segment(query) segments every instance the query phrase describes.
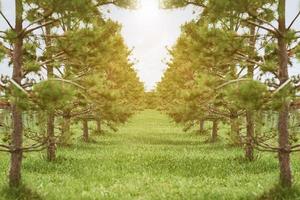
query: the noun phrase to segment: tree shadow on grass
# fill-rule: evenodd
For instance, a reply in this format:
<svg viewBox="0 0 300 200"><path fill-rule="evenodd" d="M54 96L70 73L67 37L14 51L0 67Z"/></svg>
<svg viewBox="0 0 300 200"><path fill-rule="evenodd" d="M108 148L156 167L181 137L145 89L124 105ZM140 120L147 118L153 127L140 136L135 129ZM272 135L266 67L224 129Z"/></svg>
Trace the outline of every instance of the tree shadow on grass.
<svg viewBox="0 0 300 200"><path fill-rule="evenodd" d="M293 200L300 199L300 189L299 185L296 185L291 188L283 188L277 185L275 185L275 186L268 191L267 191L261 195L258 199L259 200Z"/></svg>
<svg viewBox="0 0 300 200"><path fill-rule="evenodd" d="M0 190L0 192L2 195L3 199L8 200L41 200L45 199L43 198L36 192L29 188L24 185L21 186L17 188L10 188L7 186L6 186Z"/></svg>

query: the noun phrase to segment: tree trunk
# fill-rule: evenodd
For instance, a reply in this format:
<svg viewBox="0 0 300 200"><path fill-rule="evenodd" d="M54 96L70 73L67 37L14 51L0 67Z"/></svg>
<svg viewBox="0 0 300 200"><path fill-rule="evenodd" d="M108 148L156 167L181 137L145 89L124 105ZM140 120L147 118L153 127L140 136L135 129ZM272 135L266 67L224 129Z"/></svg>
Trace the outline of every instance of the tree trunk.
<svg viewBox="0 0 300 200"><path fill-rule="evenodd" d="M254 123L254 119L253 112L249 110L246 111L247 130L246 141L245 156L247 160L252 161L254 160L254 142L253 140L255 128Z"/></svg>
<svg viewBox="0 0 300 200"><path fill-rule="evenodd" d="M258 135L262 134L263 130L265 117L263 111L259 111L258 113L257 111L256 118L254 121L255 124L254 135Z"/></svg>
<svg viewBox="0 0 300 200"><path fill-rule="evenodd" d="M16 187L20 186L21 182L21 177L22 155L23 131L23 127L22 110L15 104L13 104L11 110L12 108L12 120L13 130L11 136L11 144L13 152L11 154L11 160L9 174L9 183L10 187ZM17 84L21 85L22 75L22 70L23 54L22 50L23 46L23 36L19 33L21 33L23 28L22 25L23 21L22 17L23 11L23 5L22 0L15 0L16 10L16 14L15 31L18 36L15 40L14 44L13 55L13 73L12 78Z"/></svg>
<svg viewBox="0 0 300 200"><path fill-rule="evenodd" d="M13 149L13 151L11 154L11 161L9 175L9 185L12 187L16 187L20 186L21 181L21 177L22 157L23 157L22 153L23 133L23 132L22 111L15 105L13 105L12 108L13 129L11 140L11 145Z"/></svg>
<svg viewBox="0 0 300 200"><path fill-rule="evenodd" d="M254 118L254 114L252 110L254 110L251 108L247 108L246 113L246 141L245 156L247 160L252 161L254 160L254 142L253 140L255 131ZM248 78L253 80L254 74L254 65L249 65L247 69L248 70L247 74ZM250 40L250 46L252 49L253 53L255 53L256 37L252 37ZM250 35L255 36L256 32L256 27L252 25L250 27Z"/></svg>
<svg viewBox="0 0 300 200"><path fill-rule="evenodd" d="M70 130L71 124L71 119L69 111L65 112L64 111L63 118L62 127L61 131L63 132L61 132L60 143L62 145L69 145L71 142L71 134Z"/></svg>
<svg viewBox="0 0 300 200"><path fill-rule="evenodd" d="M101 121L99 118L96 122L97 126L97 133L100 134L102 133Z"/></svg>
<svg viewBox="0 0 300 200"><path fill-rule="evenodd" d="M84 119L83 122L83 140L84 142L88 142L89 140L89 133L88 124L88 120Z"/></svg>
<svg viewBox="0 0 300 200"><path fill-rule="evenodd" d="M204 133L205 129L204 130L205 124L205 120L200 120L199 125L199 132L200 134Z"/></svg>
<svg viewBox="0 0 300 200"><path fill-rule="evenodd" d="M290 148L289 139L288 124L288 120L289 106L290 105L286 104L282 106L282 107L279 114L279 120L278 124L279 134L279 146L280 150L279 150L278 154L280 169L280 182L281 186L286 187L291 187L292 183L292 175L290 163Z"/></svg>
<svg viewBox="0 0 300 200"><path fill-rule="evenodd" d="M239 119L236 113L234 113L230 119L231 133L230 133L231 135L230 136L232 144L236 146L240 146L241 144L240 132L240 128Z"/></svg>
<svg viewBox="0 0 300 200"><path fill-rule="evenodd" d="M289 134L288 127L289 109L289 105L288 98L285 98L279 113L278 127L279 133L278 141L280 149L278 153L280 172L280 183L282 187L292 187L292 175L290 163L290 151ZM279 0L279 4L278 9L279 18L278 22L281 35L278 35L278 50L279 69L278 73L281 85L283 84L289 79L288 68L288 57L287 44L285 38L287 30L286 29L286 0Z"/></svg>
<svg viewBox="0 0 300 200"><path fill-rule="evenodd" d="M50 162L55 160L56 158L56 142L54 130L55 128L55 117L54 110L50 110L48 114L47 127L48 146L47 151L47 158ZM51 38L47 36L51 35L51 29L50 25L45 27L46 31L46 35L47 35L45 38L46 49L48 50L51 46L52 45ZM47 68L47 78L50 79L54 77L54 70L52 65L48 63Z"/></svg>
<svg viewBox="0 0 300 200"><path fill-rule="evenodd" d="M218 133L218 120L214 120L213 123L212 131L212 135L211 142L216 142L217 141Z"/></svg>
<svg viewBox="0 0 300 200"><path fill-rule="evenodd" d="M55 137L54 126L55 118L53 113L50 113L48 114L47 129L48 144L47 151L47 160L50 161L50 162L55 160L56 158L56 141Z"/></svg>

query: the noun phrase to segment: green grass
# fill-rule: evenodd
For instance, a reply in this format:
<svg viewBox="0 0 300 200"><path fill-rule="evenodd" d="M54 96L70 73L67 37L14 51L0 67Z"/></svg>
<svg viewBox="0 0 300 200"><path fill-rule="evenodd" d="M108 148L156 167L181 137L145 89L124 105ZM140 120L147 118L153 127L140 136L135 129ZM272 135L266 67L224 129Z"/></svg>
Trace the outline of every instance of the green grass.
<svg viewBox="0 0 300 200"><path fill-rule="evenodd" d="M167 199L174 200L179 199L196 200L223 199L300 199L300 195L298 190L291 192L278 192L272 190L278 179L278 166L275 154L259 154L257 161L250 163L243 160L243 150L231 147L223 143L211 144L205 143L206 138L202 138L196 135L182 132L182 128L172 123L170 119L156 111L147 110L136 115L117 133L98 137L94 143L86 144L79 142L71 148L58 149L58 160L54 163L49 163L44 160L42 153L27 154L23 164L23 178L25 187L17 191L11 191L6 188L7 183L8 155L0 153L0 188L4 188L0 192L0 199L35 199L58 200L121 199L154 200ZM293 170L296 183L300 181L300 154L293 154Z"/></svg>

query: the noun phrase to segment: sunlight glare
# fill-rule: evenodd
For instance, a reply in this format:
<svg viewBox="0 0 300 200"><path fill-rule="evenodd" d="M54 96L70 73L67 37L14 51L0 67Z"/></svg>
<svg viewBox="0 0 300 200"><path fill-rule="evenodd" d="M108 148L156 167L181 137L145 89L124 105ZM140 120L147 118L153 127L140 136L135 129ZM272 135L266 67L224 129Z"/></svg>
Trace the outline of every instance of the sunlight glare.
<svg viewBox="0 0 300 200"><path fill-rule="evenodd" d="M159 5L158 0L140 0L140 7L138 11L138 16L141 20L145 20L148 21L153 20L154 17L158 17L157 16L159 12Z"/></svg>

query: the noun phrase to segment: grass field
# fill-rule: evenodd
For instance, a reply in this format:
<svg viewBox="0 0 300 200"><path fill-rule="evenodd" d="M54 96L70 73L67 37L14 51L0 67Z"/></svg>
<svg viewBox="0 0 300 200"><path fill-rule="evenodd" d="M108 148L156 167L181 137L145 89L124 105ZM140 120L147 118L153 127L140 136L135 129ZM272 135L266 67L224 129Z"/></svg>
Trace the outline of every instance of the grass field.
<svg viewBox="0 0 300 200"><path fill-rule="evenodd" d="M168 199L172 200L181 199L191 200L196 199L226 199L230 200L239 199L257 199L266 191L270 190L276 184L278 177L277 159L275 154L260 154L256 162L250 163L243 160L243 153L241 149L232 148L221 142L212 145L204 142L206 138L182 132L182 128L173 124L170 119L156 111L147 110L136 115L117 133L97 138L94 143L86 144L79 142L72 147L58 150L58 160L54 163L48 163L43 158L43 153L27 154L23 164L23 179L27 188L17 196L5 188L8 165L8 156L0 153L0 187L3 188L0 193L0 199L40 199L53 200L126 199L153 200ZM300 182L300 155L296 153L293 157L293 169L295 180ZM300 199L296 194L290 194L289 199Z"/></svg>

